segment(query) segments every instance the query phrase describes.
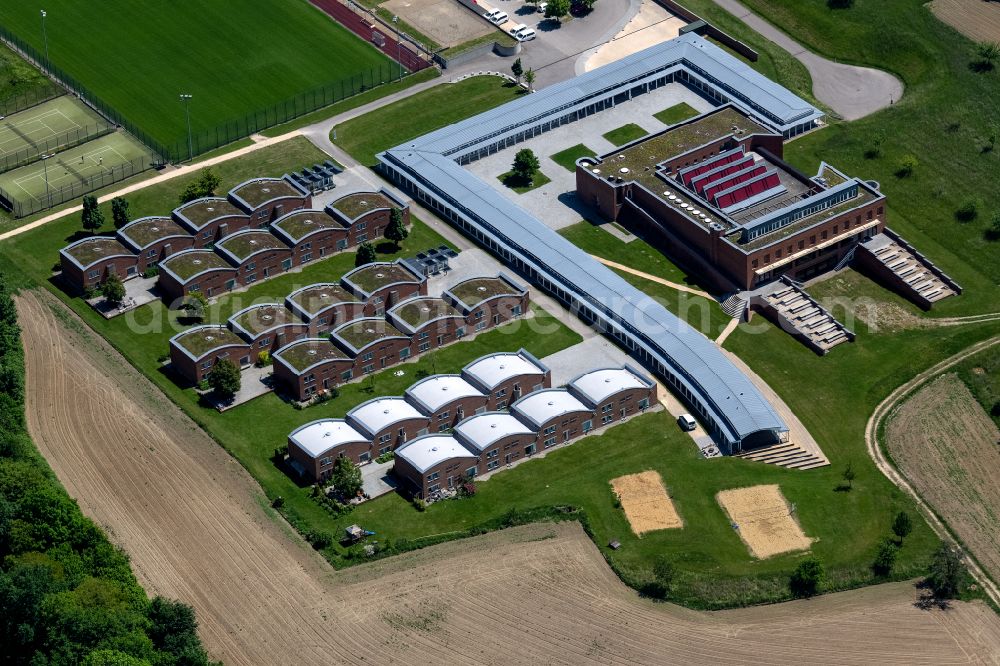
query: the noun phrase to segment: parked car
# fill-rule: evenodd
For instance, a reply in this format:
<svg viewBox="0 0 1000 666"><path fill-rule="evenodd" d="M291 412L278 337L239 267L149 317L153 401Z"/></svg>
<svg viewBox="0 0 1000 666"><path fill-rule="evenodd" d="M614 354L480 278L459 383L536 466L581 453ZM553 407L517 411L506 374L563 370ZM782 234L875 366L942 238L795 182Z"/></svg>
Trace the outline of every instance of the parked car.
<svg viewBox="0 0 1000 666"><path fill-rule="evenodd" d="M519 31L513 35L518 41L523 42L533 40L536 36L536 31L531 28L526 28L520 31Z"/></svg>
<svg viewBox="0 0 1000 666"><path fill-rule="evenodd" d="M536 12L544 14L545 10L546 11L548 4L547 2L541 2L536 5Z"/></svg>
<svg viewBox="0 0 1000 666"><path fill-rule="evenodd" d="M689 414L681 414L677 419L677 421L682 430L687 431L693 431L697 426L695 419Z"/></svg>
<svg viewBox="0 0 1000 666"><path fill-rule="evenodd" d="M507 13L501 10L495 10L494 15L489 20L496 25L500 25L506 22L509 18Z"/></svg>
<svg viewBox="0 0 1000 666"><path fill-rule="evenodd" d="M512 36L516 36L519 32L528 28L525 24L516 24L508 29L508 33Z"/></svg>
<svg viewBox="0 0 1000 666"><path fill-rule="evenodd" d="M491 9L488 11L484 12L483 17L488 20L492 21L497 14L501 13L501 9Z"/></svg>

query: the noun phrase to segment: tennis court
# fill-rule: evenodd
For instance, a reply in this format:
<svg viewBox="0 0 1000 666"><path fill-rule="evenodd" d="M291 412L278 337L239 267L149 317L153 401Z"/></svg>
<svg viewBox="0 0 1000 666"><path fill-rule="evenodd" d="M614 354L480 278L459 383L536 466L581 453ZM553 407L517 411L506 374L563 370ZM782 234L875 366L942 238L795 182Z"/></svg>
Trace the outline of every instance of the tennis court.
<svg viewBox="0 0 1000 666"><path fill-rule="evenodd" d="M0 160L25 150L43 146L45 150L54 150L64 143L71 143L75 141L75 131L104 124L103 119L71 95L65 95L39 105L3 118L0 122ZM60 137L66 137L65 141L52 141Z"/></svg>
<svg viewBox="0 0 1000 666"><path fill-rule="evenodd" d="M129 135L122 132L114 132L62 152L46 160L41 160L30 165L0 174L0 188L16 199L40 202L45 198L48 191L56 191L61 188L85 184L92 178L129 162L141 159L149 163L149 150Z"/></svg>

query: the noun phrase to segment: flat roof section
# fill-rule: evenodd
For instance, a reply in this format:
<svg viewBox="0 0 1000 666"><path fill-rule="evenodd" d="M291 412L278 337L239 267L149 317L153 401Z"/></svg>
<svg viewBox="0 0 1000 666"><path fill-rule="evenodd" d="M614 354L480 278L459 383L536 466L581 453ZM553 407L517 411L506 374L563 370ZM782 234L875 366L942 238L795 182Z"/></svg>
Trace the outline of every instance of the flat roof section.
<svg viewBox="0 0 1000 666"><path fill-rule="evenodd" d="M332 331L332 336L344 342L348 347L356 352L360 352L370 345L381 340L394 337L410 339L408 335L398 329L383 318L362 318L347 323Z"/></svg>
<svg viewBox="0 0 1000 666"><path fill-rule="evenodd" d="M247 214L224 198L216 197L197 199L182 205L174 210L175 215L186 220L196 229L200 229L212 221L224 217L238 216L246 218Z"/></svg>
<svg viewBox="0 0 1000 666"><path fill-rule="evenodd" d="M414 401L428 413L432 413L451 402L468 397L485 397L483 393L459 375L450 374L446 375L434 375L423 379L410 386L405 392L406 397Z"/></svg>
<svg viewBox="0 0 1000 666"><path fill-rule="evenodd" d="M314 316L323 310L339 303L359 302L355 296L338 283L320 283L301 288L291 293L286 300L297 307L300 312L308 316Z"/></svg>
<svg viewBox="0 0 1000 666"><path fill-rule="evenodd" d="M216 349L226 346L248 346L245 341L225 326L221 325L204 325L191 328L178 334L171 338L171 342L187 352L190 356L196 360Z"/></svg>
<svg viewBox="0 0 1000 666"><path fill-rule="evenodd" d="M339 348L328 338L311 338L293 342L278 350L274 355L274 360L283 362L286 366L297 374L301 374L310 368L318 364L338 360L346 360L350 358L346 353Z"/></svg>
<svg viewBox="0 0 1000 666"><path fill-rule="evenodd" d="M652 388L653 384L651 380L629 367L629 365L621 368L615 368L599 369L584 373L572 380L567 386L572 388L579 395L590 401L593 405L598 405L609 397L626 390L633 389L647 389Z"/></svg>
<svg viewBox="0 0 1000 666"><path fill-rule="evenodd" d="M180 280L184 282L205 271L221 269L236 270L227 261L213 251L204 249L189 249L171 255L160 263L160 267L167 270Z"/></svg>
<svg viewBox="0 0 1000 666"><path fill-rule="evenodd" d="M474 454L463 446L456 438L450 435L430 434L412 440L399 448L395 452L396 457L401 458L406 461L419 472L423 473L446 461L457 458L476 458Z"/></svg>
<svg viewBox="0 0 1000 666"><path fill-rule="evenodd" d="M257 229L248 229L227 236L216 244L216 248L224 251L231 255L235 260L241 263L259 252L270 250L290 250L287 245L267 230Z"/></svg>
<svg viewBox="0 0 1000 666"><path fill-rule="evenodd" d="M258 178L241 183L229 191L229 195L247 204L251 209L255 209L275 199L289 197L303 197L307 194L295 187L289 179L279 178Z"/></svg>
<svg viewBox="0 0 1000 666"><path fill-rule="evenodd" d="M593 411L564 388L554 388L550 389L542 389L531 393L514 402L510 407L511 412L521 415L538 428L553 418L573 412L582 411L588 412Z"/></svg>
<svg viewBox="0 0 1000 666"><path fill-rule="evenodd" d="M482 357L466 365L462 370L462 374L473 379L484 388L491 389L514 377L530 374L544 374L549 370L539 361L522 349L518 352L510 353L505 352L492 354Z"/></svg>
<svg viewBox="0 0 1000 666"><path fill-rule="evenodd" d="M177 236L190 238L190 233L170 217L158 216L138 218L122 227L118 232L119 236L132 243L137 249L141 250L158 241L167 238Z"/></svg>
<svg viewBox="0 0 1000 666"><path fill-rule="evenodd" d="M373 399L361 404L348 412L347 417L349 421L358 425L366 433L373 436L387 427L399 422L412 419L427 419L424 415L402 397L384 397Z"/></svg>
<svg viewBox="0 0 1000 666"><path fill-rule="evenodd" d="M313 233L329 229L345 230L345 226L324 211L309 209L299 210L289 213L274 221L271 226L277 232L283 232L293 244Z"/></svg>
<svg viewBox="0 0 1000 666"><path fill-rule="evenodd" d="M420 297L407 300L391 308L388 312L408 326L414 331L427 323L441 318L452 317L464 319L462 314L449 303L439 297Z"/></svg>
<svg viewBox="0 0 1000 666"><path fill-rule="evenodd" d="M514 416L506 412L488 412L471 416L458 423L454 429L454 434L467 446L476 453L480 453L492 444L502 438L514 435L534 435L535 431Z"/></svg>
<svg viewBox="0 0 1000 666"><path fill-rule="evenodd" d="M419 283L425 281L425 278L414 273L408 269L399 261L393 262L378 262L362 266L351 271L343 276L342 281L347 285L356 287L357 291L366 297L377 290L390 285L400 283Z"/></svg>
<svg viewBox="0 0 1000 666"><path fill-rule="evenodd" d="M311 422L299 427L289 435L289 439L301 449L314 458L318 458L322 454L344 444L369 441L366 437L355 429L343 419L322 419Z"/></svg>
<svg viewBox="0 0 1000 666"><path fill-rule="evenodd" d="M349 194L330 203L329 207L338 211L349 220L354 220L363 215L374 210L391 208L395 205L390 199L381 193L373 192L361 192Z"/></svg>
<svg viewBox="0 0 1000 666"><path fill-rule="evenodd" d="M494 297L504 295L522 296L527 290L501 275L496 277L482 277L465 280L449 288L447 292L451 294L459 301L471 309L481 302Z"/></svg>
<svg viewBox="0 0 1000 666"><path fill-rule="evenodd" d="M61 252L73 260L80 268L85 269L98 262L117 256L135 256L135 254L115 238L103 236L95 236L80 240L62 249Z"/></svg>
<svg viewBox="0 0 1000 666"><path fill-rule="evenodd" d="M255 337L267 331L277 327L296 324L305 327L305 323L282 304L271 303L251 306L236 313L227 320L233 325Z"/></svg>

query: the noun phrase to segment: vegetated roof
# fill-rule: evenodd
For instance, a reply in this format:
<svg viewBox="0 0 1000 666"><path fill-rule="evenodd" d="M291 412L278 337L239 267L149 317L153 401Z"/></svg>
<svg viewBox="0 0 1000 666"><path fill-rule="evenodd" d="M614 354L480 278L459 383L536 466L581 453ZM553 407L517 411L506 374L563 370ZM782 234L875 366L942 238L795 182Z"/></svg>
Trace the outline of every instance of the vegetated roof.
<svg viewBox="0 0 1000 666"><path fill-rule="evenodd" d="M290 181L282 178L258 178L241 183L232 189L229 193L245 202L252 208L257 208L268 202L278 198L289 197L304 197L305 193L296 188Z"/></svg>
<svg viewBox="0 0 1000 666"><path fill-rule="evenodd" d="M415 419L428 419L424 415L402 397L383 397L373 399L359 405L347 413L348 421L370 436L374 436L384 429L401 421Z"/></svg>
<svg viewBox="0 0 1000 666"><path fill-rule="evenodd" d="M313 316L325 309L339 303L358 302L356 297L338 283L320 283L301 288L293 292L287 297L289 301L295 304L308 315Z"/></svg>
<svg viewBox="0 0 1000 666"><path fill-rule="evenodd" d="M268 231L260 229L248 229L230 235L224 238L216 244L217 248L227 251L236 259L241 262L256 253L267 250L283 250L290 251L287 245Z"/></svg>
<svg viewBox="0 0 1000 666"><path fill-rule="evenodd" d="M328 338L311 338L293 342L277 351L274 356L275 361L282 361L291 369L297 373L303 373L309 368L320 363L339 360L348 360L349 356L339 348Z"/></svg>
<svg viewBox="0 0 1000 666"><path fill-rule="evenodd" d="M493 443L502 438L513 435L534 435L535 431L514 416L507 412L485 412L468 417L457 424L454 428L454 434L471 450L480 453Z"/></svg>
<svg viewBox="0 0 1000 666"><path fill-rule="evenodd" d="M362 318L347 323L335 329L331 334L341 340L356 351L360 351L373 343L387 338L396 337L408 338L409 336L395 327L383 318Z"/></svg>
<svg viewBox="0 0 1000 666"><path fill-rule="evenodd" d="M347 195L331 202L330 206L340 212L350 220L353 220L368 212L379 209L391 208L394 204L385 195L375 192L361 192Z"/></svg>
<svg viewBox="0 0 1000 666"><path fill-rule="evenodd" d="M463 368L462 374L487 389L491 389L505 381L518 376L535 374L544 375L548 369L523 349L512 353L503 352L487 355L473 361Z"/></svg>
<svg viewBox="0 0 1000 666"><path fill-rule="evenodd" d="M626 366L619 368L611 368L594 370L581 374L568 384L574 391L594 405L598 405L608 398L622 391L632 389L650 389L653 385L651 380L630 367Z"/></svg>
<svg viewBox="0 0 1000 666"><path fill-rule="evenodd" d="M189 249L171 255L160 263L160 267L168 270L182 281L186 281L204 271L220 269L235 270L227 261L213 251L204 249Z"/></svg>
<svg viewBox="0 0 1000 666"><path fill-rule="evenodd" d="M251 335L255 336L277 327L289 325L298 325L305 328L306 324L282 304L273 303L250 306L236 313L228 320Z"/></svg>
<svg viewBox="0 0 1000 666"><path fill-rule="evenodd" d="M579 400L565 388L552 388L539 390L528 394L513 403L510 407L511 413L515 412L525 418L536 427L540 427L554 417L578 411L591 412L590 408Z"/></svg>
<svg viewBox="0 0 1000 666"><path fill-rule="evenodd" d="M370 294L388 285L399 283L413 283L425 281L423 277L415 274L398 262L378 262L365 265L355 269L343 276L343 281L349 285L354 285L366 295Z"/></svg>
<svg viewBox="0 0 1000 666"><path fill-rule="evenodd" d="M465 280L449 288L448 292L455 296L458 300L470 308L485 300L496 296L509 294L519 296L525 292L524 288L514 284L503 276L497 277L478 277Z"/></svg>
<svg viewBox="0 0 1000 666"><path fill-rule="evenodd" d="M224 198L213 197L197 199L182 205L174 210L175 215L187 220L198 230L210 222L221 217L247 217L246 213Z"/></svg>
<svg viewBox="0 0 1000 666"><path fill-rule="evenodd" d="M320 419L301 426L293 431L289 436L289 440L312 457L317 458L339 446L350 443L370 441L343 419Z"/></svg>
<svg viewBox="0 0 1000 666"><path fill-rule="evenodd" d="M193 327L176 335L170 341L186 351L193 357L197 359L214 350L224 346L234 345L247 347L247 343L224 325L205 325Z"/></svg>
<svg viewBox="0 0 1000 666"><path fill-rule="evenodd" d="M94 236L76 242L64 248L62 252L76 261L82 268L86 268L96 263L114 256L136 256L133 252L119 242L116 238L103 236Z"/></svg>
<svg viewBox="0 0 1000 666"><path fill-rule="evenodd" d="M429 413L435 412L444 406L456 400L472 397L487 398L483 393L459 375L451 374L429 376L411 385L405 392L406 396Z"/></svg>
<svg viewBox="0 0 1000 666"><path fill-rule="evenodd" d="M409 326L414 330L429 322L440 318L449 317L463 318L461 313L449 303L441 298L428 296L409 299L393 307L389 312Z"/></svg>
<svg viewBox="0 0 1000 666"><path fill-rule="evenodd" d="M342 224L324 211L308 209L300 210L289 213L274 221L271 226L278 230L284 231L292 241L296 242L308 235L318 231L330 229L346 230Z"/></svg>
<svg viewBox="0 0 1000 666"><path fill-rule="evenodd" d="M395 450L395 456L404 460L421 473L426 472L437 465L446 461L457 458L476 458L475 454L468 450L454 436L442 434L430 434L413 439Z"/></svg>
<svg viewBox="0 0 1000 666"><path fill-rule="evenodd" d="M138 249L142 249L160 240L174 236L190 237L189 233L170 217L156 216L138 218L122 227L118 232L119 236L131 241Z"/></svg>

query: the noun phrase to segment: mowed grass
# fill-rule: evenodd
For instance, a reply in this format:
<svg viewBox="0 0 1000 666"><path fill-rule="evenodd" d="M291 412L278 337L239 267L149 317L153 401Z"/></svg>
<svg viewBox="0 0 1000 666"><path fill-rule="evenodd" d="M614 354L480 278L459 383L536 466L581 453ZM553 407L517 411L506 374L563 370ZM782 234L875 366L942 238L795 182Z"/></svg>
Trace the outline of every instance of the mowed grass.
<svg viewBox="0 0 1000 666"><path fill-rule="evenodd" d="M184 110L177 96L191 93L191 122L195 133L214 129L220 124L283 101L305 91L366 72L375 67L388 68L389 59L305 1L263 2L256 0L231 0L227 2L199 2L195 0L143 3L130 0L108 0L97 5L73 0L54 0L45 4L49 52L52 61L161 143L172 144L184 138L186 131ZM42 52L44 48L37 4L10 2L0 5L0 23Z"/></svg>
<svg viewBox="0 0 1000 666"><path fill-rule="evenodd" d="M364 164L375 165L377 153L446 126L460 121L512 100L526 91L492 75L472 78L453 84L439 86L384 107L376 112L347 121L334 128L336 135L334 142Z"/></svg>
<svg viewBox="0 0 1000 666"><path fill-rule="evenodd" d="M672 125L700 114L699 112L688 104L682 102L654 114L654 117L667 125Z"/></svg>
<svg viewBox="0 0 1000 666"><path fill-rule="evenodd" d="M43 95L54 88L51 82L39 71L5 45L0 42L0 101L6 100L19 96Z"/></svg>
<svg viewBox="0 0 1000 666"><path fill-rule="evenodd" d="M37 146L49 152L61 148L62 144L74 141L75 137L72 133L77 129L85 137L88 131L96 131L98 125L105 126L100 116L69 94L59 97L5 117L0 126L0 167L4 164L3 160L12 159L19 153Z"/></svg>
<svg viewBox="0 0 1000 666"><path fill-rule="evenodd" d="M617 146L623 145L647 135L649 133L640 126L634 123L629 123L603 134L602 137Z"/></svg>
<svg viewBox="0 0 1000 666"><path fill-rule="evenodd" d="M575 172L576 168L576 162L579 158L596 156L596 152L581 143L568 148L552 155L551 159L562 167L571 172Z"/></svg>
<svg viewBox="0 0 1000 666"><path fill-rule="evenodd" d="M500 182L506 187L520 194L530 191L551 182L551 179L540 170L535 172L530 180L525 180L511 171L502 174L497 177Z"/></svg>

